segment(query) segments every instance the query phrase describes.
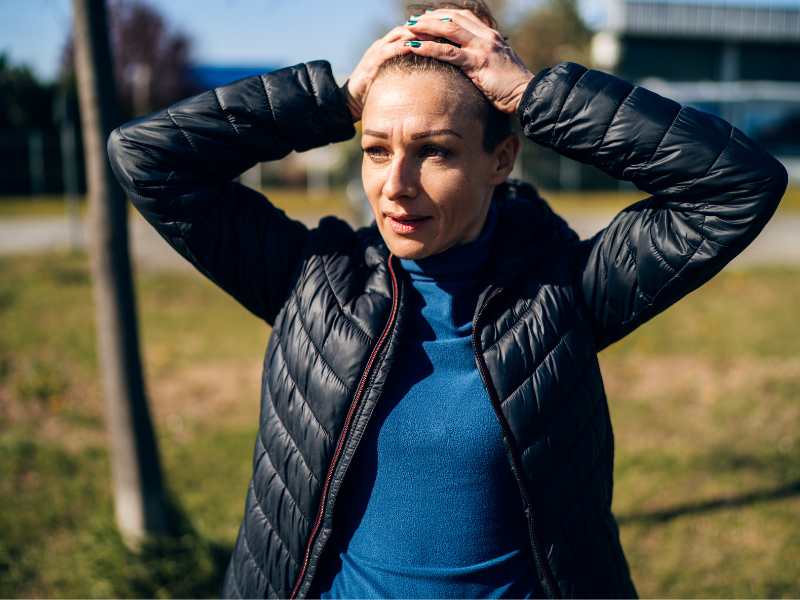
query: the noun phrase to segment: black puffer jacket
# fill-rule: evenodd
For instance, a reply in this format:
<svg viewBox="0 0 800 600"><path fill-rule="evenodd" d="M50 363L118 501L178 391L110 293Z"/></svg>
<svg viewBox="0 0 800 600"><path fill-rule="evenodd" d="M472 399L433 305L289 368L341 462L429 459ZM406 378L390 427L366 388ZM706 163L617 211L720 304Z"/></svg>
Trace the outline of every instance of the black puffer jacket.
<svg viewBox="0 0 800 600"><path fill-rule="evenodd" d="M650 196L622 210L600 233L583 242L529 185L513 181L498 187L494 199L500 208L497 233L473 323L474 357L501 426L510 465L519 483L537 573L546 591L555 596L635 596L612 511L613 436L597 353L711 278L754 239L774 212L787 185L783 166L728 123L597 71L566 62L538 74L527 89L517 114L528 138L633 183ZM343 478L381 394L403 333L408 281L396 257L391 257L375 225L355 230L337 217L325 217L313 230L288 217L256 192L231 180L253 164L354 136L352 121L326 61L318 61L247 79L189 98L153 115L127 123L113 132L107 145L115 173L142 215L197 268L274 328L264 358L260 422L243 520L224 583L224 596L281 597L314 595L314 576L335 523L334 509Z"/></svg>

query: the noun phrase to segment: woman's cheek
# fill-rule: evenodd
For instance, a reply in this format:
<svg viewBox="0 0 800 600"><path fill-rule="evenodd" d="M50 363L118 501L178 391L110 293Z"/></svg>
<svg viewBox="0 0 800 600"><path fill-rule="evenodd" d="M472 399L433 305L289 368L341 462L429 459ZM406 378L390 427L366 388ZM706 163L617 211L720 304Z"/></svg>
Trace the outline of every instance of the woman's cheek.
<svg viewBox="0 0 800 600"><path fill-rule="evenodd" d="M428 172L428 176L423 178L423 187L440 212L448 213L459 208L455 205L463 204L464 198L471 196L474 192L470 188L469 182L461 172L451 169Z"/></svg>
<svg viewBox="0 0 800 600"><path fill-rule="evenodd" d="M381 184L381 180L380 175L373 166L370 165L365 162L362 166L362 182L365 192L371 203L378 200L376 199L380 196Z"/></svg>
<svg viewBox="0 0 800 600"><path fill-rule="evenodd" d="M441 197L451 195L462 189L464 177L463 173L458 169L441 165L428 164L423 166L420 171L420 179L423 189L429 192L430 197Z"/></svg>

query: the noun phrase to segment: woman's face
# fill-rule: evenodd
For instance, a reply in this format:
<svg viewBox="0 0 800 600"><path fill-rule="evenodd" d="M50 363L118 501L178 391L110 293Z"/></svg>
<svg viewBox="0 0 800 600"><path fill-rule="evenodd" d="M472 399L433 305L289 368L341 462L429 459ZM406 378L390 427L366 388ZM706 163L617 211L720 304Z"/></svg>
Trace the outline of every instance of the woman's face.
<svg viewBox="0 0 800 600"><path fill-rule="evenodd" d="M436 72L419 73L389 72L380 76L371 86L362 115L362 179L378 228L390 251L400 258L420 259L477 238L484 223L494 187L505 179L513 164L517 149L510 152L507 146L518 148L518 144L504 142L491 154L482 149L483 125L463 101L471 83ZM411 217L418 220L403 224Z"/></svg>

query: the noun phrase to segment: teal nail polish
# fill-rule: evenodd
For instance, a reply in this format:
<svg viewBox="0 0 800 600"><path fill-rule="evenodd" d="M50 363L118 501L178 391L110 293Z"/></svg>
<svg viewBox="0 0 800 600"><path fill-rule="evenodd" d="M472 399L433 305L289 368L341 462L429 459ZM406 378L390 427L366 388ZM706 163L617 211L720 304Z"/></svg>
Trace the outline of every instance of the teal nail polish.
<svg viewBox="0 0 800 600"><path fill-rule="evenodd" d="M406 41L404 45L409 46L414 48L418 48L423 44L419 41Z"/></svg>
<svg viewBox="0 0 800 600"><path fill-rule="evenodd" d="M439 20L447 22L452 21L452 18L448 17L443 17Z"/></svg>
<svg viewBox="0 0 800 600"><path fill-rule="evenodd" d="M434 11L431 9L426 9L425 11L426 13L430 13Z"/></svg>
<svg viewBox="0 0 800 600"><path fill-rule="evenodd" d="M417 20L415 19L410 19L404 24L409 25L413 25L417 24Z"/></svg>

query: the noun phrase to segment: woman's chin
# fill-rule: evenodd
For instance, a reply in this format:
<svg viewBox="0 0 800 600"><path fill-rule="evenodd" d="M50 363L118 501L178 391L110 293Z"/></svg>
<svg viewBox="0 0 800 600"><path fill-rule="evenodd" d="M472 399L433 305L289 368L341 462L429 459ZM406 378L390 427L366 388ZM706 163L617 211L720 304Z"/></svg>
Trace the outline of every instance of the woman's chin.
<svg viewBox="0 0 800 600"><path fill-rule="evenodd" d="M419 260L428 256L432 253L430 246L419 240L405 239L387 241L387 245L393 255L401 259Z"/></svg>

